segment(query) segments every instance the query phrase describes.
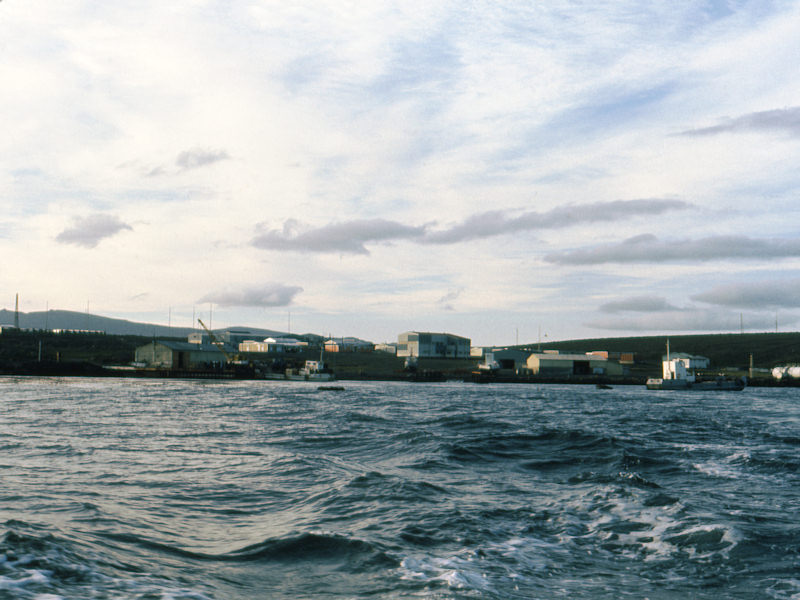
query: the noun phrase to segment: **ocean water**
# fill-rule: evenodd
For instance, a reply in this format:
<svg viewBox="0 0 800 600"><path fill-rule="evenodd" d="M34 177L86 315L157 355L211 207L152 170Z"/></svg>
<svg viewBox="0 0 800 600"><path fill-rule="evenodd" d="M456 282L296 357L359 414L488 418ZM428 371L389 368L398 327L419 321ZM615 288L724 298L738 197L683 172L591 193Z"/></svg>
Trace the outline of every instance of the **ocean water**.
<svg viewBox="0 0 800 600"><path fill-rule="evenodd" d="M650 392L639 386L600 390L588 386L385 383L340 382L345 391L322 391L308 383L39 378L0 378L0 599L103 599L180 600L280 598L651 598L800 598L800 393L794 389L753 389L728 393Z"/></svg>

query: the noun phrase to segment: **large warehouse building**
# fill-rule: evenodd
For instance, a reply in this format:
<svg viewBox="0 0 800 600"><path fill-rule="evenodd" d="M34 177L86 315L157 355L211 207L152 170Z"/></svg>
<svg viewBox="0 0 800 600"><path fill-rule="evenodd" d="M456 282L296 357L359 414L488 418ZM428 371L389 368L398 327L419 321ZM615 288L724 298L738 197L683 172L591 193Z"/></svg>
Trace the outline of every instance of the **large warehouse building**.
<svg viewBox="0 0 800 600"><path fill-rule="evenodd" d="M435 358L470 358L471 339L445 333L438 333L409 331L398 335L397 356L402 357Z"/></svg>
<svg viewBox="0 0 800 600"><path fill-rule="evenodd" d="M215 345L204 345L186 342L166 341L154 341L135 349L135 361L151 367L177 369L206 368L215 364L225 365L226 360L221 351Z"/></svg>
<svg viewBox="0 0 800 600"><path fill-rule="evenodd" d="M623 375L623 368L619 362L611 361L600 353L574 354L561 354L557 352L549 351L541 353L532 353L527 360L527 367L533 375L538 375L544 377L568 377L574 375L608 375L612 376Z"/></svg>

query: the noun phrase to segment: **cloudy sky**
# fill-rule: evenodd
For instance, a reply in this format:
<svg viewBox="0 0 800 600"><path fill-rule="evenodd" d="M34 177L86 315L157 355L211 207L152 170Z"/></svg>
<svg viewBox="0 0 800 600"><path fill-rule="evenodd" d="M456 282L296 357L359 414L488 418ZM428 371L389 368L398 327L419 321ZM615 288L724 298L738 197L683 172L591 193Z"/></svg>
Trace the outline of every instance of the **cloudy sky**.
<svg viewBox="0 0 800 600"><path fill-rule="evenodd" d="M794 1L742 0L483 2L293 2L260 0L88 1L1 0L0 16L0 308L12 308L17 292L23 312L57 308L190 327L193 315L210 318L214 327L244 325L387 341L410 329L450 331L484 345L574 338L704 332L798 330L800 324L800 4Z"/></svg>

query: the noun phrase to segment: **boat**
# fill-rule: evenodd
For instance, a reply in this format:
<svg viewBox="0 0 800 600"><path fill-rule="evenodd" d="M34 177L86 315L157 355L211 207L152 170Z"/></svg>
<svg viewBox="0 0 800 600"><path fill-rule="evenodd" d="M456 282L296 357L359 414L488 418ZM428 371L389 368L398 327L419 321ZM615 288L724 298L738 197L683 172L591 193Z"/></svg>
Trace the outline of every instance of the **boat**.
<svg viewBox="0 0 800 600"><path fill-rule="evenodd" d="M694 381L690 381L683 379L675 379L649 378L646 382L647 389L654 390L682 390L705 391L742 391L746 386L746 377L731 379L720 376L712 380Z"/></svg>
<svg viewBox="0 0 800 600"><path fill-rule="evenodd" d="M316 361L306 360L304 366L296 371L292 370L287 370L285 375L286 379L294 381L309 381L322 382L335 380L335 374L328 369L322 360Z"/></svg>
<svg viewBox="0 0 800 600"><path fill-rule="evenodd" d="M335 374L327 367L323 360L323 351L321 351L319 360L306 360L301 368L293 367L288 367L282 359L274 361L270 367L264 369L259 372L259 377L263 379L274 380L304 381L325 382L336 380Z"/></svg>
<svg viewBox="0 0 800 600"><path fill-rule="evenodd" d="M646 382L646 388L650 390L682 390L705 391L742 391L746 386L746 377L732 379L721 376L708 380L702 380L697 377L696 370L708 367L708 358L681 354L674 356L670 354L669 341L667 341L667 353L665 358L662 362L662 378L648 378Z"/></svg>

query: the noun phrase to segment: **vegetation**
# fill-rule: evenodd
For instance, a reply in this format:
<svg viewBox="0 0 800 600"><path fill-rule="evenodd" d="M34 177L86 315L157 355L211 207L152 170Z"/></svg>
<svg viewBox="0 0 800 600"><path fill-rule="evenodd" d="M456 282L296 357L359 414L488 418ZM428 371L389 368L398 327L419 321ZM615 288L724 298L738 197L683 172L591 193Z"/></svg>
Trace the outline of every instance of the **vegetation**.
<svg viewBox="0 0 800 600"><path fill-rule="evenodd" d="M669 337L671 351L703 355L709 357L713 368L748 369L751 355L754 367L766 369L785 364L800 364L800 333L747 333L741 334L691 335L585 339L518 346L533 352L540 349L579 352L602 350L613 352L633 352L637 362L630 373L636 376L658 375L661 369L661 357L666 351L666 342ZM34 363L90 363L96 365L124 365L133 361L136 348L152 341L151 337L131 335L112 335L97 333L55 333L47 331L36 331L5 329L0 334L0 368L7 372L16 366ZM403 359L381 352L326 354L326 361L341 376L396 376L403 373ZM477 359L427 359L420 362L420 369L467 375L478 361ZM283 359L297 361L318 358L319 349L310 349L291 357L284 355ZM276 357L262 356L265 361Z"/></svg>
<svg viewBox="0 0 800 600"><path fill-rule="evenodd" d="M134 359L135 348L148 342L151 338L129 335L108 335L100 333L55 333L48 331L28 331L4 329L0 335L0 364L28 363L35 362L86 362L98 364L128 364Z"/></svg>
<svg viewBox="0 0 800 600"><path fill-rule="evenodd" d="M729 367L743 369L748 369L752 354L754 368L770 368L782 364L800 364L800 332L792 333L756 333L658 336L578 340L558 342L542 345L542 349L575 350L583 351L604 350L615 352L635 352L637 363L644 365L656 365L660 371L661 358L666 352L666 344L669 339L671 352L680 352L701 355L709 358L715 368Z"/></svg>

